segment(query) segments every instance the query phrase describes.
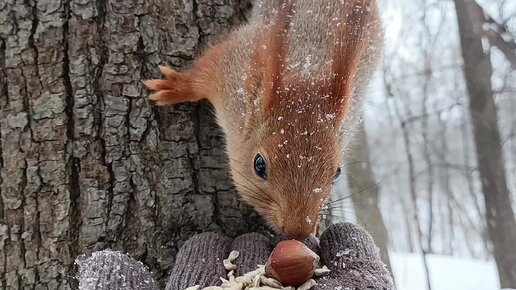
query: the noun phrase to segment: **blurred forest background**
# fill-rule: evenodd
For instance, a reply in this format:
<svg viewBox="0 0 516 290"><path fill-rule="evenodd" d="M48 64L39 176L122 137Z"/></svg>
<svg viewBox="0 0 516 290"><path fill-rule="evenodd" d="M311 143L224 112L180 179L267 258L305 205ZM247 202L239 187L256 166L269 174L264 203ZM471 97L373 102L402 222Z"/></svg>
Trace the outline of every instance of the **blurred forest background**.
<svg viewBox="0 0 516 290"><path fill-rule="evenodd" d="M233 236L250 231L268 232L258 216L238 199L229 177L222 135L205 102L162 108L151 106L141 80L159 75L158 65L167 64L181 70L191 64L201 50L247 19L252 0L0 0L0 289L74 289L74 260L77 255L107 248L124 251L149 266L159 280L163 282L179 248L192 234L212 229ZM401 290L493 290L516 287L516 224L514 213L516 186L516 13L516 0L379 0L386 33L385 57L364 106L364 126L347 155L347 176L335 188L332 206L325 211L326 221L355 220L371 231Z"/></svg>
<svg viewBox="0 0 516 290"><path fill-rule="evenodd" d="M366 135L349 154L351 158L347 167L351 177L337 189L335 198L342 207L331 213L336 219L343 217L361 222L373 232L377 241L388 244L390 259L400 289L483 289L516 288L516 224L514 214L516 180L516 1L472 0L443 1L439 0L387 0L381 2L387 38L383 66L370 90L364 113ZM378 201L379 211L374 207Z"/></svg>

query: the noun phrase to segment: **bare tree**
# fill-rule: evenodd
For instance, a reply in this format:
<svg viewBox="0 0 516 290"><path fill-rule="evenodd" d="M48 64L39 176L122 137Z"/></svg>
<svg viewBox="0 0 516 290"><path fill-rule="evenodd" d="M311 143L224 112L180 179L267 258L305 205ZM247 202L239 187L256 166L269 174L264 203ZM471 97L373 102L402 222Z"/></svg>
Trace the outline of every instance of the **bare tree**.
<svg viewBox="0 0 516 290"><path fill-rule="evenodd" d="M156 109L147 100L148 93L140 82L147 77L159 77L157 66L165 63L178 68L188 66L202 47L244 20L250 1L139 1L40 0L36 1L0 1L0 134L1 138L0 233L0 289L73 289L73 261L77 255L105 248L119 249L146 263L160 279L164 277L182 243L193 234L205 230L213 230L232 235L263 228L259 217L238 201L229 177L221 130L214 123L209 107L202 103Z"/></svg>
<svg viewBox="0 0 516 290"><path fill-rule="evenodd" d="M453 200L455 199L453 193L452 188L450 185L450 174L449 169L446 167L438 170L438 181L439 181L441 190L444 192L446 199L446 206L448 217L447 223L448 227L449 237L447 246L449 255L453 253L454 241L454 215ZM438 116L440 136L439 143L440 143L439 150L445 160L448 153L448 142L446 134L446 126L442 117L442 113L439 113ZM442 217L444 218L444 214Z"/></svg>
<svg viewBox="0 0 516 290"><path fill-rule="evenodd" d="M389 241L388 232L381 213L379 205L379 188L376 184L374 173L371 167L367 137L363 122L362 122L356 135L356 143L352 148L348 155L348 182L351 194L360 192L360 194L353 194L351 197L358 220L372 235L376 243L380 249L380 253L382 260L386 265L392 274L392 268L390 262L388 248ZM363 191L365 189L369 190Z"/></svg>
<svg viewBox="0 0 516 290"><path fill-rule="evenodd" d="M432 290L431 285L428 260L427 255L428 254L423 239L423 230L422 230L420 214L418 207L417 184L417 179L415 167L414 155L412 151L412 147L410 134L409 123L405 120L404 120L398 104L394 105L395 113L398 119L402 133L403 143L407 160L408 172L408 179L411 210L410 212L416 229L416 240L422 255L421 256L425 274L426 290ZM391 83L384 76L384 82L388 97L395 98L395 94ZM407 105L406 111L410 111Z"/></svg>
<svg viewBox="0 0 516 290"><path fill-rule="evenodd" d="M477 157L486 209L487 228L493 247L494 257L497 265L502 288L516 288L516 252L513 247L516 243L516 221L511 204L510 193L507 186L504 160L498 124L498 116L491 84L492 68L489 53L484 51L482 43L484 16L473 0L455 0L464 65L464 74L469 94L470 108Z"/></svg>
<svg viewBox="0 0 516 290"><path fill-rule="evenodd" d="M416 180L416 176L414 162L409 133L408 131L407 124L404 120L400 119L400 123L403 133L403 138L408 161L409 173L410 198L412 209L412 215L413 219L416 229L417 236L417 240L420 250L422 254L422 259L425 272L426 290L432 290L431 286L430 277L427 254L427 250L424 244L423 239L423 231L421 225L421 220L417 203Z"/></svg>
<svg viewBox="0 0 516 290"><path fill-rule="evenodd" d="M427 178L428 213L427 224L426 248L429 254L433 252L432 247L434 216L435 209L434 206L435 201L434 186L434 169L430 150L431 142L429 137L428 104L430 96L432 72L431 57L431 52L433 49L433 43L432 38L436 39L431 35L427 21L427 10L424 8L423 10L421 22L422 22L423 30L420 37L423 43L421 47L423 58L423 70L424 72L422 88L421 115L421 133L423 141L422 147L422 153L426 164ZM422 7L423 7L427 7L427 0L422 0Z"/></svg>

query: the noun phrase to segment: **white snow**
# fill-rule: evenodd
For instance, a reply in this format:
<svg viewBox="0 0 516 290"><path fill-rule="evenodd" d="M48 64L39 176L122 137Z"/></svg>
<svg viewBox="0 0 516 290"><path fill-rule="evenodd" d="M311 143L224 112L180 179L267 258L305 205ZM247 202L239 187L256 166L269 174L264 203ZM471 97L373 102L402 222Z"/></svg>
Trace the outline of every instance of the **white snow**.
<svg viewBox="0 0 516 290"><path fill-rule="evenodd" d="M330 114L326 114L326 119L329 121L333 120L334 118L335 120L336 114L334 113Z"/></svg>
<svg viewBox="0 0 516 290"><path fill-rule="evenodd" d="M500 286L496 267L493 261L474 260L440 255L428 255L429 268L432 290L499 290ZM424 269L422 263L421 256L416 254L398 253L389 253L397 287L398 290L426 290L426 283L424 277Z"/></svg>
<svg viewBox="0 0 516 290"><path fill-rule="evenodd" d="M346 256L350 254L349 253L352 251L350 249L347 249L339 251L336 255L336 257Z"/></svg>
<svg viewBox="0 0 516 290"><path fill-rule="evenodd" d="M308 55L305 59L305 63L303 65L304 72L308 72L312 66L313 65L311 61L311 55Z"/></svg>

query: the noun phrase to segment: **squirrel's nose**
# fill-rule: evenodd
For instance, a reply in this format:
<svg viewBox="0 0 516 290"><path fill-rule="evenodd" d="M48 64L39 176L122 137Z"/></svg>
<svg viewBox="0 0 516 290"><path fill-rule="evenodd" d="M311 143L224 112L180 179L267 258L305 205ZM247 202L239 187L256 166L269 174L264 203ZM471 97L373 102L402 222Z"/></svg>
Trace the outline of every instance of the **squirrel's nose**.
<svg viewBox="0 0 516 290"><path fill-rule="evenodd" d="M314 230L314 224L310 224L303 221L301 222L297 222L294 220L290 220L292 221L287 222L282 225L281 229L286 236L291 239L300 240L298 241L303 241L310 236L310 235Z"/></svg>
<svg viewBox="0 0 516 290"><path fill-rule="evenodd" d="M303 241L307 239L309 236L311 232L311 230L308 230L308 231L300 229L301 230L287 231L285 233L290 239L294 239L299 241Z"/></svg>

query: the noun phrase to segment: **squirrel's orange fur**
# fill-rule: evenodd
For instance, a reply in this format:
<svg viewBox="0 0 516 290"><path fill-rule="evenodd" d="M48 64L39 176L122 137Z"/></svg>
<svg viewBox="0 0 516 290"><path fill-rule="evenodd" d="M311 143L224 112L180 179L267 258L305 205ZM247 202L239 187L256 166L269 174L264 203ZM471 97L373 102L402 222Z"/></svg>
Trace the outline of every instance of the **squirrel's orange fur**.
<svg viewBox="0 0 516 290"><path fill-rule="evenodd" d="M224 53L224 50L230 40L225 41L212 48L201 58L196 62L193 68L185 72L177 72L169 67L163 66L158 67L164 75L165 79L146 80L144 83L149 89L157 92L150 95L149 99L156 102L156 104L161 106L181 103L198 101L204 99L209 99L212 103L217 102L222 92L221 84L223 81L222 71L220 70L219 61Z"/></svg>
<svg viewBox="0 0 516 290"><path fill-rule="evenodd" d="M378 62L382 39L377 6L375 0L263 0L248 24L230 34L227 39L212 48L197 60L192 69L180 73L168 68L160 67L166 78L159 80L149 80L144 83L155 92L149 97L160 105L167 105L206 99L213 104L219 123L226 134L231 172L240 195L278 229L292 238L304 239L317 228L321 207L327 201L332 188L333 178L341 160L342 149L348 142L358 115L360 97ZM266 180L257 176L253 168L253 159L259 153L266 162L267 174ZM262 8L276 6L276 10Z"/></svg>

